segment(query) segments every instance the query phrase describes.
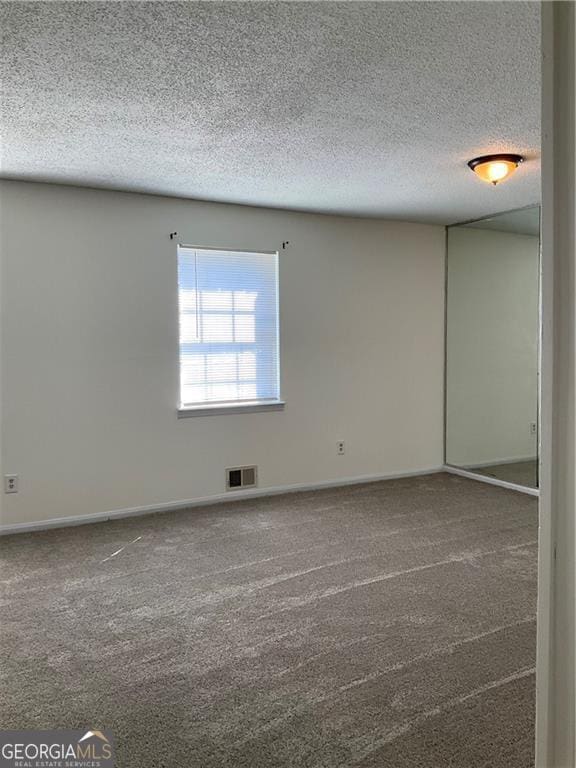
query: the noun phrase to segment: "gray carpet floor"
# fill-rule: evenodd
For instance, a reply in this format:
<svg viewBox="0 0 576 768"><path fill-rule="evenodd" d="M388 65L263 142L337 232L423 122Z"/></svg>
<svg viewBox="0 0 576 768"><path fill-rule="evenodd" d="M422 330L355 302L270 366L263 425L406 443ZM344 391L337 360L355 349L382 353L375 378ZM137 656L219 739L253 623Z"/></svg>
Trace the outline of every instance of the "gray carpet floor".
<svg viewBox="0 0 576 768"><path fill-rule="evenodd" d="M495 464L479 468L470 468L473 472L528 487L534 488L538 488L538 479L537 475L538 469L537 459L508 463L503 463Z"/></svg>
<svg viewBox="0 0 576 768"><path fill-rule="evenodd" d="M351 766L389 768L527 768L533 764L537 501L529 496L448 474L435 475L259 499L6 538L2 542L2 572L0 722L2 728L109 728L115 737L118 768L334 768Z"/></svg>

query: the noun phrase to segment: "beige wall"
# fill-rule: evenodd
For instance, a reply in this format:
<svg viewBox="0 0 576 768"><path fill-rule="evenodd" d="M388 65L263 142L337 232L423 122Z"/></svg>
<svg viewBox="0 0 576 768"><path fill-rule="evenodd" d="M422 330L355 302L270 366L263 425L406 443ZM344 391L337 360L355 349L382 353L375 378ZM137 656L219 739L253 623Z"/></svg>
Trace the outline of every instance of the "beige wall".
<svg viewBox="0 0 576 768"><path fill-rule="evenodd" d="M539 305L539 241L538 237L465 227L448 229L447 342L447 462L460 466L525 459L537 455L537 435L531 432L531 424L537 424Z"/></svg>
<svg viewBox="0 0 576 768"><path fill-rule="evenodd" d="M444 230L440 227L311 215L139 195L17 182L1 182L3 474L20 474L20 493L3 497L3 524L15 524L197 499L224 493L224 467L257 463L261 488L426 470L442 465L443 291ZM176 230L180 242L245 249L280 249L282 393L287 403L285 411L177 419L178 367L176 249L168 234ZM346 455L336 455L336 440L346 440Z"/></svg>

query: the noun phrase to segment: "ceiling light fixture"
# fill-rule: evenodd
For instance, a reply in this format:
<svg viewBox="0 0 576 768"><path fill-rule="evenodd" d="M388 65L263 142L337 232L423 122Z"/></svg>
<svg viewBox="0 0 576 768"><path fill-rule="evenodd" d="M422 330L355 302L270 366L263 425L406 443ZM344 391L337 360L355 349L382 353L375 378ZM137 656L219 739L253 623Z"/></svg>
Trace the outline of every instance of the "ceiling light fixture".
<svg viewBox="0 0 576 768"><path fill-rule="evenodd" d="M469 161L468 166L478 177L487 182L495 185L509 177L524 159L522 156L515 154L493 154L479 157Z"/></svg>

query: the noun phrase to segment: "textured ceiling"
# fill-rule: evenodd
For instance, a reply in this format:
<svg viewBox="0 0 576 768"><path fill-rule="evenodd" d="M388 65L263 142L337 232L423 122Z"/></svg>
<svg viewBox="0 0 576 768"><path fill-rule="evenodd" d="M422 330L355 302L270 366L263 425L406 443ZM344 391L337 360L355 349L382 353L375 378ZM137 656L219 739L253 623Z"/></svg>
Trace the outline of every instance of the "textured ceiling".
<svg viewBox="0 0 576 768"><path fill-rule="evenodd" d="M539 2L4 2L0 4L2 35L1 173L4 177L78 184L284 208L451 223L539 201ZM520 152L529 158L509 181L494 188L477 179L465 166L470 157L500 150Z"/></svg>

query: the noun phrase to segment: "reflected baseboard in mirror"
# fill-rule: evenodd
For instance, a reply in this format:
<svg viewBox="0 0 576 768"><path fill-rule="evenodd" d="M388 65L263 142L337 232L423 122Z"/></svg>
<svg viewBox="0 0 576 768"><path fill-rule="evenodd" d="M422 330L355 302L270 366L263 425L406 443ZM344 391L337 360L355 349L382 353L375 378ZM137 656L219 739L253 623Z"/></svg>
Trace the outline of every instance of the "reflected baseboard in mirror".
<svg viewBox="0 0 576 768"><path fill-rule="evenodd" d="M535 458L523 461L515 461L492 464L485 466L479 466L465 467L471 472L507 482L534 488L538 488L538 462L536 456Z"/></svg>
<svg viewBox="0 0 576 768"><path fill-rule="evenodd" d="M447 464L490 479L532 488L538 488L538 419L539 403L538 380L539 338L539 276L540 254L539 230L540 212L539 205L448 228L447 242L446 331L446 401L445 458Z"/></svg>

